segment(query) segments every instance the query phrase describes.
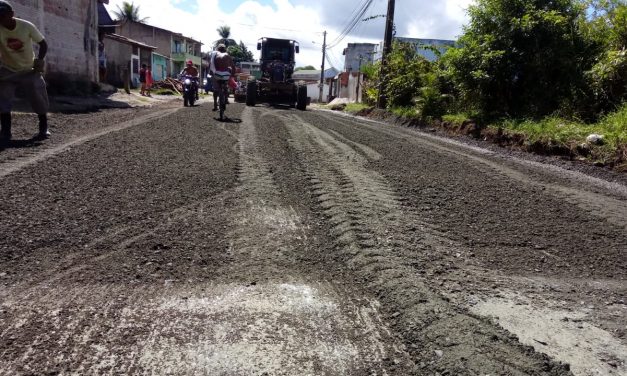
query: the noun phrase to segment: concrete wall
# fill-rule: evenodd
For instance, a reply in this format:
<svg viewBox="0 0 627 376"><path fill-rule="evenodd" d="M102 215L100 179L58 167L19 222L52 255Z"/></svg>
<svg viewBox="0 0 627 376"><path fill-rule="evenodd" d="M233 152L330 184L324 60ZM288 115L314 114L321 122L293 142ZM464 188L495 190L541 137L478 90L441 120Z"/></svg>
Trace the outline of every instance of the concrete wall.
<svg viewBox="0 0 627 376"><path fill-rule="evenodd" d="M124 83L124 70L129 68L130 60L132 52L132 48L130 45L109 39L105 37L104 42L107 53L107 67L106 82L117 87L123 87Z"/></svg>
<svg viewBox="0 0 627 376"><path fill-rule="evenodd" d="M317 83L307 84L307 96L311 98L311 102L318 102L319 98L319 84ZM329 91L329 85L325 83L323 90L323 102L326 102Z"/></svg>
<svg viewBox="0 0 627 376"><path fill-rule="evenodd" d="M11 0L17 18L25 19L35 24L43 34L49 46L46 69L48 74L61 73L88 79L92 81L98 81L98 49L97 0Z"/></svg>

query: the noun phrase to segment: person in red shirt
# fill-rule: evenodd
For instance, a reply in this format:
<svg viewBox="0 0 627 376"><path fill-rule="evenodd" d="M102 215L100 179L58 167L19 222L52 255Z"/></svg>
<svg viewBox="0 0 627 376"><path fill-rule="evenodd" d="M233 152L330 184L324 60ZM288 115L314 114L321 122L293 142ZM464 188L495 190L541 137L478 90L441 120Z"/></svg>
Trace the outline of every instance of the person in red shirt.
<svg viewBox="0 0 627 376"><path fill-rule="evenodd" d="M197 91L199 80L199 74L198 69L194 66L192 61L190 60L186 62L186 67L180 72L180 76L189 76L194 82L194 83L196 90L196 100L198 100L198 89Z"/></svg>
<svg viewBox="0 0 627 376"><path fill-rule="evenodd" d="M152 72L151 71L151 67L147 65L145 75L145 92L146 96L151 97L151 90L153 82Z"/></svg>
<svg viewBox="0 0 627 376"><path fill-rule="evenodd" d="M143 63L139 72L140 91L140 95L145 96L146 94L146 69L147 65Z"/></svg>

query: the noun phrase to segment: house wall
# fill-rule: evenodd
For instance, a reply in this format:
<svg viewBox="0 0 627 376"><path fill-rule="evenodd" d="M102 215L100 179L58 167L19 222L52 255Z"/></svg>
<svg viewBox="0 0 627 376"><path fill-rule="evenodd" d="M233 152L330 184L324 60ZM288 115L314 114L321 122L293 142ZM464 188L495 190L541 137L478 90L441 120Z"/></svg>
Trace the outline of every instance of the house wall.
<svg viewBox="0 0 627 376"><path fill-rule="evenodd" d="M153 54L153 61L151 70L155 81L159 81L164 80L167 76L167 72L168 60L163 56Z"/></svg>
<svg viewBox="0 0 627 376"><path fill-rule="evenodd" d="M117 34L124 36L157 48L154 52L165 56L170 57L172 53L172 33L165 30L154 27L150 25L134 22L125 22L116 29ZM167 76L171 75L171 67L167 67Z"/></svg>
<svg viewBox="0 0 627 376"><path fill-rule="evenodd" d="M335 86L334 90L337 97L342 98L346 98L350 102L363 102L363 91L364 75L360 73L356 72L345 72L339 75L339 79L335 82Z"/></svg>
<svg viewBox="0 0 627 376"><path fill-rule="evenodd" d="M104 42L107 53L107 70L106 79L107 83L117 87L124 87L124 70L129 69L130 60L132 52L132 47L131 45L112 40L105 37Z"/></svg>
<svg viewBox="0 0 627 376"><path fill-rule="evenodd" d="M94 81L98 81L98 25L97 0L11 0L17 18L25 19L35 24L45 37L49 47L48 53L46 58L48 75L58 73L67 74Z"/></svg>
<svg viewBox="0 0 627 376"><path fill-rule="evenodd" d="M456 42L452 40L426 39L412 38L400 37L396 37L393 39L401 42L414 44L416 51L419 55L432 62L437 60L438 56L430 49L425 49L426 46L431 47L435 47L439 52L441 54L445 53L447 49L455 46ZM381 42L377 47L374 55L375 61L380 61L382 57L383 46L383 42Z"/></svg>
<svg viewBox="0 0 627 376"><path fill-rule="evenodd" d="M376 46L376 44L362 43L349 43L347 48L344 50L345 56L344 71L358 71L360 66L360 59L361 61L361 67L367 64L373 62L373 57Z"/></svg>
<svg viewBox="0 0 627 376"><path fill-rule="evenodd" d="M319 84L317 83L310 83L312 84L307 84L307 96L311 98L311 102L318 102L319 96ZM327 96L329 92L329 85L325 83L323 89L323 102L327 102Z"/></svg>

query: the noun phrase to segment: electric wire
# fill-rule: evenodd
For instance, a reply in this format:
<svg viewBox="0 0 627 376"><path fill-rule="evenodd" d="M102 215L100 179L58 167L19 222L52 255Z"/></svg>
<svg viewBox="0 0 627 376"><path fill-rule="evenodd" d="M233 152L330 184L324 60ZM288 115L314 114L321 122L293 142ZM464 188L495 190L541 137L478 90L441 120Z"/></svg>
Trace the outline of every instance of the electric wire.
<svg viewBox="0 0 627 376"><path fill-rule="evenodd" d="M373 0L365 0L362 4L358 9L355 16L353 17L337 37L329 43L326 47L331 48L335 47L340 44L343 39L351 33L351 32L361 21L373 2Z"/></svg>

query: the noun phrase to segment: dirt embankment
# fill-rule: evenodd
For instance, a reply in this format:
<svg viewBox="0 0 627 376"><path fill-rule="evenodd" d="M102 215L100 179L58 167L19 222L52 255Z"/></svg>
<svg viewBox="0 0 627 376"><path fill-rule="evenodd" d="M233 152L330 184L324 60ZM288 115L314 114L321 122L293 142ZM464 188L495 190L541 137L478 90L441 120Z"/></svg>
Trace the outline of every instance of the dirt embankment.
<svg viewBox="0 0 627 376"><path fill-rule="evenodd" d="M564 143L551 140L541 140L530 142L524 134L498 128L484 127L472 120L467 120L460 123L441 121L426 122L395 115L387 111L371 108L366 108L355 113L354 115L402 126L417 128L429 132L457 138L467 138L468 142L489 143L510 150L533 153L539 156L554 157L573 162L578 164L603 168L621 173L627 172L627 145L622 145L609 156L593 145L573 142L569 143ZM335 110L343 110L342 107Z"/></svg>

